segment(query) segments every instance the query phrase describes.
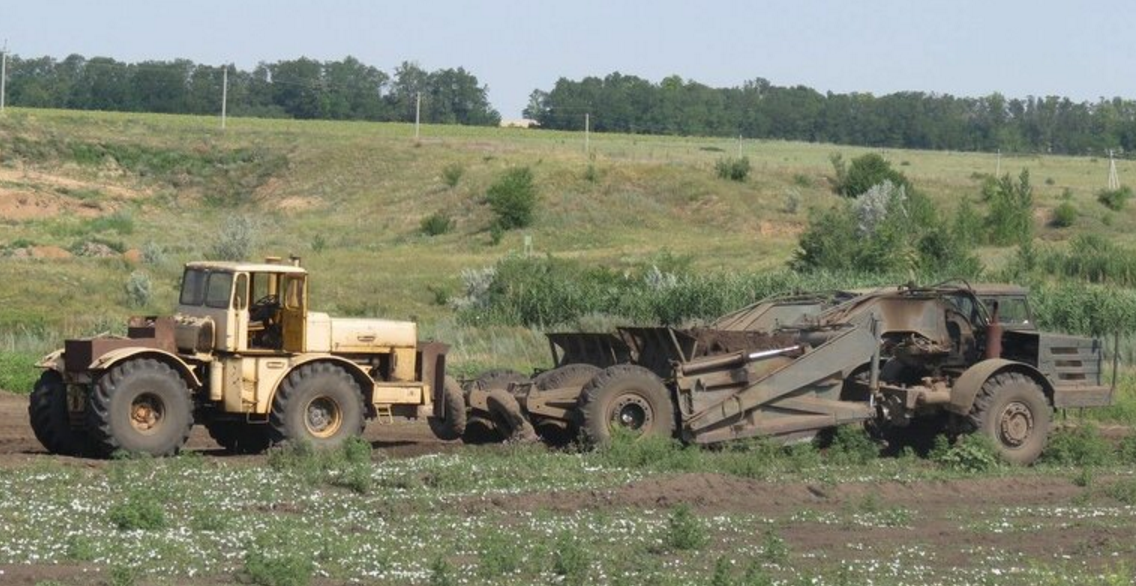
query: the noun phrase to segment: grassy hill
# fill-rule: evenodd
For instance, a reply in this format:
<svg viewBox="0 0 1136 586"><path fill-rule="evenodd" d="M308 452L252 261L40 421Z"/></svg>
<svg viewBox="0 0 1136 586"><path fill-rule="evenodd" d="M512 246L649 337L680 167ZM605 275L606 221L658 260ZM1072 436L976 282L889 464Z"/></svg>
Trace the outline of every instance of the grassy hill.
<svg viewBox="0 0 1136 586"><path fill-rule="evenodd" d="M544 361L545 348L533 332L506 328L475 331L455 326L452 311L441 300L459 290L461 270L489 266L504 255L521 251L529 235L534 253L573 258L617 269L649 261L664 252L689 258L695 270L754 271L785 266L812 208L832 203L830 155L839 152L847 159L870 150L825 144L593 134L586 154L582 133L425 125L417 143L411 125L378 123L231 119L223 132L215 118L11 109L0 121L0 307L0 349L32 355L58 343L63 336L114 329L128 314L170 312L182 262L208 256L225 221L236 214L253 220L256 256L298 254L313 274L314 307L334 313L418 319L427 333L455 343L458 367L504 364L525 367ZM1095 201L1095 192L1106 185L1108 160L1042 156L1001 158L1003 174L1029 168L1033 178L1040 240L1061 241L1090 230L1124 243L1136 239L1136 221L1130 212L1112 213ZM882 153L921 189L950 210L965 196L977 201L983 174L995 173L995 154L888 150ZM532 228L508 233L493 245L485 190L503 171L516 166L531 166L541 196ZM748 180L741 184L716 177L714 163L739 152L754 164ZM1068 189L1082 215L1072 229L1047 228L1048 217ZM146 307L131 307L124 286L134 271L146 272L153 284L152 302ZM442 210L457 223L451 233L431 238L420 233L421 219ZM984 247L980 252L985 264L997 266L1011 251ZM455 187L442 179L445 168L462 170ZM1131 162L1119 162L1122 179L1136 171ZM148 263L137 260L139 250L149 251Z"/></svg>

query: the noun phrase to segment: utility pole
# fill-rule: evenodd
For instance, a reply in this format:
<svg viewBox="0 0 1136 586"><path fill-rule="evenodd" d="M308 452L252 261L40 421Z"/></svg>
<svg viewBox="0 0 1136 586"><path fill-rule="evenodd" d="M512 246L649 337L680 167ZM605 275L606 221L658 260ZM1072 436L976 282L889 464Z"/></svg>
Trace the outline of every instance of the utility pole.
<svg viewBox="0 0 1136 586"><path fill-rule="evenodd" d="M421 102L421 92L418 92L416 98L416 104L415 127L415 137L416 143L420 138L420 124Z"/></svg>
<svg viewBox="0 0 1136 586"><path fill-rule="evenodd" d="M995 177L1000 179L1001 175L1000 168L1000 163L1001 153L999 148L997 151L996 166L996 170Z"/></svg>
<svg viewBox="0 0 1136 586"><path fill-rule="evenodd" d="M742 142L743 138L741 134L740 133L738 137L737 148L737 158L741 160L742 154Z"/></svg>
<svg viewBox="0 0 1136 586"><path fill-rule="evenodd" d="M4 113L6 97L6 68L8 52L7 51L7 39L5 39L3 49L2 56L0 56L0 114Z"/></svg>
<svg viewBox="0 0 1136 586"><path fill-rule="evenodd" d="M1113 151L1109 149L1110 164L1108 182L1108 189L1112 191L1120 190L1120 182Z"/></svg>
<svg viewBox="0 0 1136 586"><path fill-rule="evenodd" d="M227 87L228 83L227 78L227 65L225 65L223 71L222 103L221 106L221 129L225 130L226 126L227 108Z"/></svg>
<svg viewBox="0 0 1136 586"><path fill-rule="evenodd" d="M590 113L585 113L585 154L588 154L590 151Z"/></svg>

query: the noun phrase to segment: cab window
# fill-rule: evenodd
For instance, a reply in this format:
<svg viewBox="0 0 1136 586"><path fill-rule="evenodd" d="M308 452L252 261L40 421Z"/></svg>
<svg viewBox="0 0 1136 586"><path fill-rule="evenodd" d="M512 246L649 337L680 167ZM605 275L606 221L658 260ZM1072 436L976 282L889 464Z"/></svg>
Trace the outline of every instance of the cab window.
<svg viewBox="0 0 1136 586"><path fill-rule="evenodd" d="M993 303L997 302L999 307L999 322L1006 325L1027 325L1031 323L1031 316L1027 300L1023 297L991 297L983 300L989 309L993 309Z"/></svg>
<svg viewBox="0 0 1136 586"><path fill-rule="evenodd" d="M205 305L212 308L229 308L232 296L232 292L233 274L225 272L212 272L208 277L205 298Z"/></svg>
<svg viewBox="0 0 1136 586"><path fill-rule="evenodd" d="M303 287L304 281L302 277L286 277L284 283L284 307L288 309L299 309L303 307Z"/></svg>
<svg viewBox="0 0 1136 586"><path fill-rule="evenodd" d="M203 303L205 294L205 283L209 272L198 269L187 269L183 276L182 288L179 303L183 305L199 306Z"/></svg>

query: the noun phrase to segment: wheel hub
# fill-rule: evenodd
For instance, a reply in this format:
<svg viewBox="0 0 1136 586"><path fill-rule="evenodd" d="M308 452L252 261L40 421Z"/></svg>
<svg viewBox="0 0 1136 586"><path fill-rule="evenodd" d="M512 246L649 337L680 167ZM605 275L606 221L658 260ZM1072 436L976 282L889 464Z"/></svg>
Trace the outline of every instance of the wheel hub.
<svg viewBox="0 0 1136 586"><path fill-rule="evenodd" d="M653 420L653 411L650 405L644 398L637 395L623 395L613 404L611 412L611 420L613 425L634 431L639 431L650 426Z"/></svg>
<svg viewBox="0 0 1136 586"><path fill-rule="evenodd" d="M338 404L329 397L317 397L310 402L305 411L305 425L310 433L315 436L321 438L331 437L338 431L342 424L342 412Z"/></svg>
<svg viewBox="0 0 1136 586"><path fill-rule="evenodd" d="M1003 444L1012 447L1018 447L1025 443L1031 435L1034 425L1032 413L1026 405L1020 402L1013 402L1006 406L1001 415L999 422L1000 437Z"/></svg>
<svg viewBox="0 0 1136 586"><path fill-rule="evenodd" d="M130 412L130 421L133 428L142 433L151 433L160 426L164 416L164 404L158 396L147 393L143 393L132 401Z"/></svg>

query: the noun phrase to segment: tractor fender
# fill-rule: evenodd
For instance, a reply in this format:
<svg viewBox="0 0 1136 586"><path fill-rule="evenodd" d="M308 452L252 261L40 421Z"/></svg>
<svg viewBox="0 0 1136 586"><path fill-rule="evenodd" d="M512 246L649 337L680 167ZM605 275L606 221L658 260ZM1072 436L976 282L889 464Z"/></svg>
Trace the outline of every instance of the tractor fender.
<svg viewBox="0 0 1136 586"><path fill-rule="evenodd" d="M965 371L955 381L951 389L950 402L947 406L948 411L961 415L968 415L977 395L987 380L994 375L1004 372L1016 372L1024 375L1036 381L1042 388L1047 398L1052 403L1054 394L1054 390L1050 382L1040 371L1028 364L1004 359L997 358L984 360L973 365Z"/></svg>
<svg viewBox="0 0 1136 586"><path fill-rule="evenodd" d="M111 350L95 359L88 368L93 371L103 371L108 370L117 364L129 359L150 358L160 361L172 367L184 380L190 389L198 389L203 385L191 366L178 356L160 349L143 347L125 347Z"/></svg>
<svg viewBox="0 0 1136 586"><path fill-rule="evenodd" d="M366 409L372 409L371 405L375 382L367 371L356 363L341 357L327 354L316 354L302 357L293 361L287 371L282 374L274 386L270 395L264 405L266 412L270 409L277 393L284 382L294 371L305 365L318 362L327 362L342 367L356 382L362 392Z"/></svg>

